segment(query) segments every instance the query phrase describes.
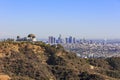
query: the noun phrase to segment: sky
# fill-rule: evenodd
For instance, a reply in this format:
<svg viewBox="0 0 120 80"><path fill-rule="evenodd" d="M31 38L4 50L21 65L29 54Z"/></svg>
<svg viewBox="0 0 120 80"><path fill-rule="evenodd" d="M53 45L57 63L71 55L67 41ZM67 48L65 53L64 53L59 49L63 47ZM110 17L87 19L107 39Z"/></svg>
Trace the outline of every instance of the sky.
<svg viewBox="0 0 120 80"><path fill-rule="evenodd" d="M39 38L46 38L49 36L53 36L57 37L60 34L64 37L72 35L73 36L79 38L93 38L97 39L99 38L103 38L120 39L120 0L0 0L0 38L9 37L15 37L18 35L22 37L26 36L30 33L36 34L35 35Z"/></svg>

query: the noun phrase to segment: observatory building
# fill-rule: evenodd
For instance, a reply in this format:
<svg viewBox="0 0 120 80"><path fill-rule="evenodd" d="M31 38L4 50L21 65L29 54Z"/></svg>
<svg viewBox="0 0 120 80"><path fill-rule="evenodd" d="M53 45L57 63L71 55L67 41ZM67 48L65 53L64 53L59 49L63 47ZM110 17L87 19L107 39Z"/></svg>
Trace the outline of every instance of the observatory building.
<svg viewBox="0 0 120 80"><path fill-rule="evenodd" d="M26 37L20 38L20 36L17 36L16 42L17 41L37 41L36 38L37 37L33 34L30 34Z"/></svg>

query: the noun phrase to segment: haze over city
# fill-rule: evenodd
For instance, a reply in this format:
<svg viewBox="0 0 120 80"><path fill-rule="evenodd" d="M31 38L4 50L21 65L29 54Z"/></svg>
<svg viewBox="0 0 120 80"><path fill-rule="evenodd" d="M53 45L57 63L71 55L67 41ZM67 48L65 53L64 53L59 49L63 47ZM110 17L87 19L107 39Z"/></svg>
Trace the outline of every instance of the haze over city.
<svg viewBox="0 0 120 80"><path fill-rule="evenodd" d="M16 37L17 35L24 36L30 33L34 33L39 38L48 38L48 36L57 36L61 33L63 37L71 35L75 37L84 38L98 38L96 39L103 38L116 39L120 39L120 1L118 0L72 0L34 0L36 1L30 0L1 0L0 3L0 38L12 37Z"/></svg>

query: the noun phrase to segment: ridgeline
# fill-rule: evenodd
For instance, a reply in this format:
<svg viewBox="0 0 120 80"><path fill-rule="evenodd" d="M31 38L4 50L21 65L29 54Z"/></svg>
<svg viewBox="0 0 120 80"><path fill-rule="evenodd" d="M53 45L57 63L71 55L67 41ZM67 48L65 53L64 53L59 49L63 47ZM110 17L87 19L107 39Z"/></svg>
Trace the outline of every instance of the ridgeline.
<svg viewBox="0 0 120 80"><path fill-rule="evenodd" d="M105 58L89 59L85 59L77 57L75 53L69 52L68 52L60 45L52 45L46 44L42 42L33 42L35 43L29 42L15 42L7 41L5 42L0 42L0 80L120 80L120 59L119 57Z"/></svg>

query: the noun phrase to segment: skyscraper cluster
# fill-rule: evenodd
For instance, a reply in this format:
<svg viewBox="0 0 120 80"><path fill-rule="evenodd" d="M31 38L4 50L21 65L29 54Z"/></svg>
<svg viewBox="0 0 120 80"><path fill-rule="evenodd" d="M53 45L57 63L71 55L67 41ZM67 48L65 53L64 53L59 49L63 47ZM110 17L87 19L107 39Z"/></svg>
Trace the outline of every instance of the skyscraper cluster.
<svg viewBox="0 0 120 80"><path fill-rule="evenodd" d="M69 43L68 44L72 43L76 43L76 39L71 36L70 37L65 39L65 43Z"/></svg>
<svg viewBox="0 0 120 80"><path fill-rule="evenodd" d="M66 44L76 43L76 39L75 38L71 36L67 37L66 37L64 40L60 34L58 38L52 37L54 36L49 36L48 39L48 43L51 44L55 44L68 43Z"/></svg>
<svg viewBox="0 0 120 80"><path fill-rule="evenodd" d="M55 44L56 42L56 41L55 37L51 36L49 36L49 38L48 42L51 44Z"/></svg>

